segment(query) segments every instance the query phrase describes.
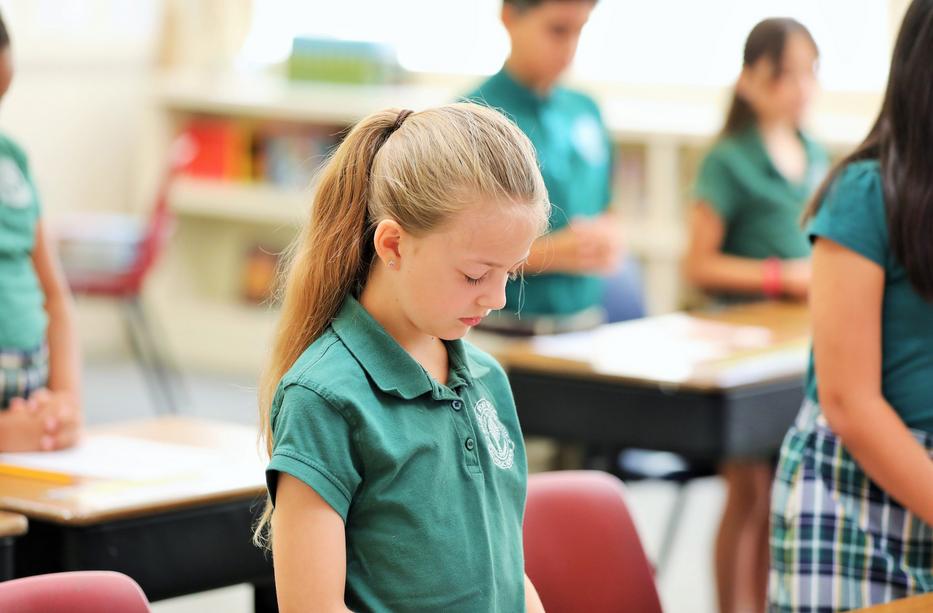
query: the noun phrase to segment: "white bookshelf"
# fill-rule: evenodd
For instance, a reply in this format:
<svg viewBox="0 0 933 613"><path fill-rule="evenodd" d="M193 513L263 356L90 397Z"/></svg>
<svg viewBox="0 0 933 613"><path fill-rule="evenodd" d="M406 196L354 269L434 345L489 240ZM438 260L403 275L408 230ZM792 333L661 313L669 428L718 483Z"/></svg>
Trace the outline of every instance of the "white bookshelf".
<svg viewBox="0 0 933 613"><path fill-rule="evenodd" d="M217 220L270 225L298 224L307 216L313 196L311 190L286 189L262 184L181 177L174 182L169 194L169 201L174 211L182 216L191 217L212 218Z"/></svg>
<svg viewBox="0 0 933 613"><path fill-rule="evenodd" d="M257 350L247 359L229 347L267 347L275 312L241 304L237 294L237 261L251 242L261 239L284 248L307 216L312 196L309 190L281 189L270 185L181 178L170 193L171 204L179 219L179 231L164 277L186 277L184 290L155 287L173 345L185 361L201 367L253 371ZM636 167L616 177L614 209L620 213L627 248L643 263L648 311L657 314L680 309L683 291L678 264L684 245L689 190L696 163L723 121L720 100L668 99L621 95L608 91L598 99L618 152L623 150ZM274 77L249 78L176 75L163 78L154 93L158 110L170 132L191 116L227 117L256 124L281 122L334 130L344 127L381 108L419 109L453 100L463 90L448 86L360 86L329 84L295 84ZM855 112L851 114L821 114L814 118L814 136L838 152L850 147L866 132L870 118ZM193 327L191 321L205 323Z"/></svg>

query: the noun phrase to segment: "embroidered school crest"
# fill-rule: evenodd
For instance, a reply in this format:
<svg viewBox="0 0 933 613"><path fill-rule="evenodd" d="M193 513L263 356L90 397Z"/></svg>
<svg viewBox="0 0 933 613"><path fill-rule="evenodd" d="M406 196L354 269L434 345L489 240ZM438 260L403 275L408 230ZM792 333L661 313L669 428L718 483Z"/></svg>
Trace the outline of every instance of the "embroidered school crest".
<svg viewBox="0 0 933 613"><path fill-rule="evenodd" d="M0 205L19 209L27 207L33 201L33 193L21 170L11 158L0 158Z"/></svg>
<svg viewBox="0 0 933 613"><path fill-rule="evenodd" d="M578 152L589 164L596 165L605 163L608 159L608 150L601 126L593 116L585 115L578 118L573 124L571 134L573 142Z"/></svg>
<svg viewBox="0 0 933 613"><path fill-rule="evenodd" d="M514 443L498 417L495 407L487 399L481 399L476 403L474 410L478 423L487 443L487 448L495 465L503 469L508 469L512 467L514 462Z"/></svg>

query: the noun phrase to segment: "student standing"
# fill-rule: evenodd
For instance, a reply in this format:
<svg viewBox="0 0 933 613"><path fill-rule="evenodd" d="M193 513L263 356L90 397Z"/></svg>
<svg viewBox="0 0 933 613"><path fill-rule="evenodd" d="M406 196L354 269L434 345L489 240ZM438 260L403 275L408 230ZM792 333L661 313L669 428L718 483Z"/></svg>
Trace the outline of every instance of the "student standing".
<svg viewBox="0 0 933 613"><path fill-rule="evenodd" d="M806 203L827 170L827 154L800 128L816 86L817 45L805 27L792 19L768 19L756 25L747 38L742 69L722 133L701 164L695 188L697 202L692 211L688 248L683 263L687 279L722 303L779 298L805 300L810 279L809 244L798 223ZM772 457L755 461L726 462L719 468L727 484L727 499L716 541L716 579L720 609L723 613L763 610L768 568L768 501L773 471Z"/></svg>
<svg viewBox="0 0 933 613"><path fill-rule="evenodd" d="M548 233L533 244L522 283L507 287L507 305L500 314L483 323L486 330L530 334L559 332L593 327L604 321L603 300L606 276L616 271L622 258L619 222L607 212L611 198L612 146L596 102L585 94L557 85L573 59L582 30L596 4L596 0L503 0L502 20L511 41L511 52L502 69L466 97L506 113L530 139L536 150L552 206Z"/></svg>
<svg viewBox="0 0 933 613"><path fill-rule="evenodd" d="M507 281L519 274L534 240L545 230L550 205L530 141L501 114L479 105L460 103L414 113L383 110L364 119L352 129L322 173L308 225L293 251L272 359L261 389L261 421L271 458L268 468L270 503L257 537L270 525L278 598L281 611L465 611L483 613L544 610L523 569L522 526L527 474L524 444L508 382L499 364L461 338L491 312L504 307Z"/></svg>
<svg viewBox="0 0 933 613"><path fill-rule="evenodd" d="M933 298L933 174L930 162L933 138L933 0L914 0L908 8L894 49L887 89L878 119L863 143L835 167L807 213L813 249L813 274L810 291L813 320L813 348L806 397L796 422L783 443L772 499L770 606L773 612L845 611L933 590Z"/></svg>
<svg viewBox="0 0 933 613"><path fill-rule="evenodd" d="M30 451L58 449L72 445L78 435L81 420L78 353L71 297L43 222L37 193L25 154L20 147L5 135L0 135L0 451ZM9 35L0 17L0 98L8 91L13 75L13 67Z"/></svg>

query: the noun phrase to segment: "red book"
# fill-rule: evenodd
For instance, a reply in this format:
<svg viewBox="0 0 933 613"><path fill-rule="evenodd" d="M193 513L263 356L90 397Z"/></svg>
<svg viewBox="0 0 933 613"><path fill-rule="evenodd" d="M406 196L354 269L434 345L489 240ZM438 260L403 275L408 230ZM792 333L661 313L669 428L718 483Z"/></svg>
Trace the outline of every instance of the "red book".
<svg viewBox="0 0 933 613"><path fill-rule="evenodd" d="M249 178L251 171L249 138L245 129L231 121L208 119L199 119L190 122L187 129L196 147L196 154L185 169L187 174L198 177L231 180L243 180Z"/></svg>

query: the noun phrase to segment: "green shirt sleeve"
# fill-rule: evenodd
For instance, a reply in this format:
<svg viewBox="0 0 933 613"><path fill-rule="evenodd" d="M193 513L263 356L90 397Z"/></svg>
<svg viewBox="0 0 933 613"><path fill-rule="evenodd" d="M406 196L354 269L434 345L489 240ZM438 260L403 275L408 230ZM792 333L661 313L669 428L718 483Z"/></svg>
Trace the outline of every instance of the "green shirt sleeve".
<svg viewBox="0 0 933 613"><path fill-rule="evenodd" d="M304 482L318 493L345 521L352 498L361 481L361 473L353 434L355 430L334 404L317 392L301 385L293 384L280 391L279 402L274 405L272 413L273 451L266 473L270 495L274 505L278 473L284 472Z"/></svg>
<svg viewBox="0 0 933 613"><path fill-rule="evenodd" d="M737 185L732 171L726 161L714 150L707 155L701 164L694 189L695 197L711 206L716 213L725 221L730 221L736 213L738 208Z"/></svg>
<svg viewBox="0 0 933 613"><path fill-rule="evenodd" d="M603 139L608 151L608 170L604 187L601 204L607 209L611 208L616 170L617 155L609 129L605 122L599 107L594 100L590 100L592 108L601 129Z"/></svg>
<svg viewBox="0 0 933 613"><path fill-rule="evenodd" d="M817 214L809 224L808 232L811 242L820 236L829 239L883 267L885 266L888 244L882 183L876 162L857 162L846 167L831 186L824 199Z"/></svg>

